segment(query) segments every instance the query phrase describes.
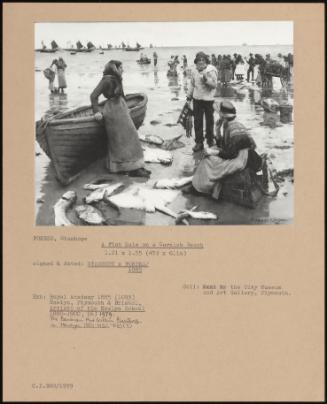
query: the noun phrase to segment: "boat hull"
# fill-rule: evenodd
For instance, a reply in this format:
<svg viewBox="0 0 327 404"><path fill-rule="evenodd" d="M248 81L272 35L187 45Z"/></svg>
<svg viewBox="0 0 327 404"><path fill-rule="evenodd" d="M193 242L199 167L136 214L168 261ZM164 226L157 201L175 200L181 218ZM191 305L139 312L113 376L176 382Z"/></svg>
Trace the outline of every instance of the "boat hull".
<svg viewBox="0 0 327 404"><path fill-rule="evenodd" d="M37 51L41 53L53 53L57 52L58 49L38 49Z"/></svg>
<svg viewBox="0 0 327 404"><path fill-rule="evenodd" d="M107 138L104 123L96 121L93 116L92 108L88 106L60 114L47 121L38 121L36 124L36 139L43 150L51 160L53 164L57 179L64 185L71 183L84 169L97 160L104 157L107 153ZM137 129L141 126L145 117L147 104L147 96L144 94L130 94L126 96L126 101L134 124ZM106 101L104 101L98 105L102 108Z"/></svg>

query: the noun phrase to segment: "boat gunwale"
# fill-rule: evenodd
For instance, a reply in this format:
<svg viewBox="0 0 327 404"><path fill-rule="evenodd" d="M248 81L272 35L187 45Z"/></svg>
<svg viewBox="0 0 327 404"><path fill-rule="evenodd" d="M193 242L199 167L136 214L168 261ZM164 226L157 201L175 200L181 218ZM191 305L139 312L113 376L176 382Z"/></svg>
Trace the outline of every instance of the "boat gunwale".
<svg viewBox="0 0 327 404"><path fill-rule="evenodd" d="M74 110L68 111L57 115L51 119L48 120L47 124L51 126L56 125L60 125L65 124L74 123L78 121L82 123L83 122L96 122L102 124L98 121L96 121L93 115L88 116L84 117L66 118L61 119L60 116L70 115L74 113L77 113L84 110L90 109L93 107L90 105L88 106L84 106L78 107ZM141 109L147 105L148 99L147 95L144 93L132 93L126 95L126 100L133 98L138 98L136 97L142 98L142 101L131 108L128 107L130 114L135 111ZM99 103L99 106L103 106L107 100L104 100Z"/></svg>

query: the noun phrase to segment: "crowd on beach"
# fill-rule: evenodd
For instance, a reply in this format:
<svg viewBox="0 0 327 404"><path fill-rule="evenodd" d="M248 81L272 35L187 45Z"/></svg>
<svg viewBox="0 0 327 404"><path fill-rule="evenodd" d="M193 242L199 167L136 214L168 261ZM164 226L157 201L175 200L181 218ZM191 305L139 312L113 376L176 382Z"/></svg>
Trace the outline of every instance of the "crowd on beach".
<svg viewBox="0 0 327 404"><path fill-rule="evenodd" d="M261 54L254 54L250 53L248 58L242 56L242 55L234 53L233 55L206 55L209 63L217 69L218 77L218 81L225 85L226 85L233 80L244 80L246 76L246 81L255 81L258 85L265 86L271 85L271 79L272 75L284 75L289 78L292 76L293 68L293 55L290 53L287 55L278 54L276 59L271 58L271 54L266 54L264 58ZM177 68L180 63L179 56L173 54L168 62L168 68L167 76L178 76ZM186 55L181 56L184 75L187 75L188 63ZM257 66L256 77L254 77L255 72L255 68Z"/></svg>
<svg viewBox="0 0 327 404"><path fill-rule="evenodd" d="M190 81L183 110L184 118L192 116L194 122L195 142L193 149L193 153L202 152L202 158L192 178L192 184L184 191L205 195L210 195L218 199L221 192L222 180L227 176L243 170L249 170L253 175L264 168L264 157L257 154L255 142L243 124L238 122L236 109L232 102L224 100L217 106L214 102L215 93L219 82L225 86L233 80L256 80L256 84L263 85L266 80L267 68L273 66L283 69L291 76L293 67L293 54L285 56L279 54L277 60L273 60L269 54L264 57L258 54L250 54L247 59L238 54L230 55L208 55L203 52L198 52L194 58L194 69L189 69L187 57L183 55L181 59L181 65L185 75L189 75ZM108 145L106 165L108 170L112 173L121 173L134 177L141 177L150 178L151 172L145 166L142 146L125 101L123 86L123 66L121 61L111 60L105 65L102 78L90 96L94 117L98 121L103 121L105 126L108 140ZM66 85L65 74L66 63L60 58L52 62L50 69L55 68L58 76L58 89L63 92ZM177 67L180 63L178 56L172 55L168 63L168 76L178 76ZM101 94L107 99L103 109L99 107L98 100ZM155 67L158 61L158 55L154 51L153 60ZM214 107L219 115L218 121L214 122ZM49 89L54 92L53 80L49 80ZM254 72L257 65L257 77L254 79ZM207 147L203 147L206 140Z"/></svg>

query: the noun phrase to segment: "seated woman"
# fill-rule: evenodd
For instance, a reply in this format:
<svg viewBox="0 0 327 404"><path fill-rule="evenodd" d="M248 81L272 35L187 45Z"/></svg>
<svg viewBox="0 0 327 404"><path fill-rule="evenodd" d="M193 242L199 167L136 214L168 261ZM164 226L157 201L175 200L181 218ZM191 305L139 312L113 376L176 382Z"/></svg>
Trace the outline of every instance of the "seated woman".
<svg viewBox="0 0 327 404"><path fill-rule="evenodd" d="M222 186L221 180L225 177L246 168L250 168L256 172L260 170L262 163L261 158L254 150L256 146L254 140L248 134L244 125L236 121L236 110L232 103L226 101L221 102L219 112L220 118L217 124L217 139L216 137L217 146L205 150L204 157L201 161L194 174L192 181L192 187L185 192L192 192L210 195L218 200ZM221 128L223 128L223 133L221 136Z"/></svg>
<svg viewBox="0 0 327 404"><path fill-rule="evenodd" d="M121 61L111 60L105 67L102 79L92 93L90 97L95 119L100 120L104 119L108 142L108 147L107 168L113 173L124 173L131 176L144 177L149 177L151 172L144 168L144 163L143 152L139 138L125 101L122 83L122 74L123 70ZM98 98L102 93L107 100L101 113L98 103Z"/></svg>

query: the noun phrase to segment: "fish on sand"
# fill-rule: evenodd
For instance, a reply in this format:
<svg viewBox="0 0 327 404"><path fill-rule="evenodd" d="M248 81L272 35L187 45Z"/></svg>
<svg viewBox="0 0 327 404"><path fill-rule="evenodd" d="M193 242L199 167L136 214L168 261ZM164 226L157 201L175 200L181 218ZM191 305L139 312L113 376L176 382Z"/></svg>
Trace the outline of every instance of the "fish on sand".
<svg viewBox="0 0 327 404"><path fill-rule="evenodd" d="M172 202L177 196L179 191L174 190L170 190L154 189L145 187L141 187L133 185L124 191L118 194L110 196L106 195L104 200L109 202L112 205L119 209L122 208L143 210L149 213L154 213L157 208L164 207L168 204Z"/></svg>
<svg viewBox="0 0 327 404"><path fill-rule="evenodd" d="M178 135L180 136L174 137L175 138L165 140L161 146L162 149L167 150L173 150L185 147L185 143L179 140L183 135Z"/></svg>
<svg viewBox="0 0 327 404"><path fill-rule="evenodd" d="M89 204L93 203L98 202L104 199L105 194L106 195L108 196L121 189L125 186L121 183L115 183L117 184L108 185L108 183L106 187L101 187L96 189L91 193L87 196L85 198L85 203Z"/></svg>
<svg viewBox="0 0 327 404"><path fill-rule="evenodd" d="M103 183L101 184L85 184L83 187L83 189L87 190L91 190L93 191L99 189L105 188L111 185L108 183Z"/></svg>
<svg viewBox="0 0 327 404"><path fill-rule="evenodd" d="M155 182L153 186L154 188L163 189L170 189L183 187L183 186L192 182L193 175L188 177L177 178L167 179L161 179Z"/></svg>
<svg viewBox="0 0 327 404"><path fill-rule="evenodd" d="M144 142L157 145L161 145L165 142L164 141L160 136L148 134L144 135L139 133L139 139Z"/></svg>
<svg viewBox="0 0 327 404"><path fill-rule="evenodd" d="M202 211L196 211L186 210L182 212L185 213L190 217L194 219L207 220L215 220L218 218L217 215L214 214L210 212Z"/></svg>
<svg viewBox="0 0 327 404"><path fill-rule="evenodd" d="M197 206L194 206L192 209L188 210L184 210L180 212L176 219L175 224L179 224L181 222L185 223L185 220L188 218L203 220L217 220L218 218L216 215L210 212L200 211L196 211Z"/></svg>
<svg viewBox="0 0 327 404"><path fill-rule="evenodd" d="M89 205L80 205L75 208L78 217L85 223L92 225L99 225L105 223L105 219L102 214L101 211Z"/></svg>
<svg viewBox="0 0 327 404"><path fill-rule="evenodd" d="M67 210L76 202L77 196L76 192L74 191L66 191L68 192L64 193L54 206L55 222L55 226L71 226L74 224L69 221L69 220L66 215Z"/></svg>
<svg viewBox="0 0 327 404"><path fill-rule="evenodd" d="M143 147L144 159L145 162L152 163L160 163L165 165L169 165L173 162L173 157L171 153L167 151L156 148L151 148Z"/></svg>

